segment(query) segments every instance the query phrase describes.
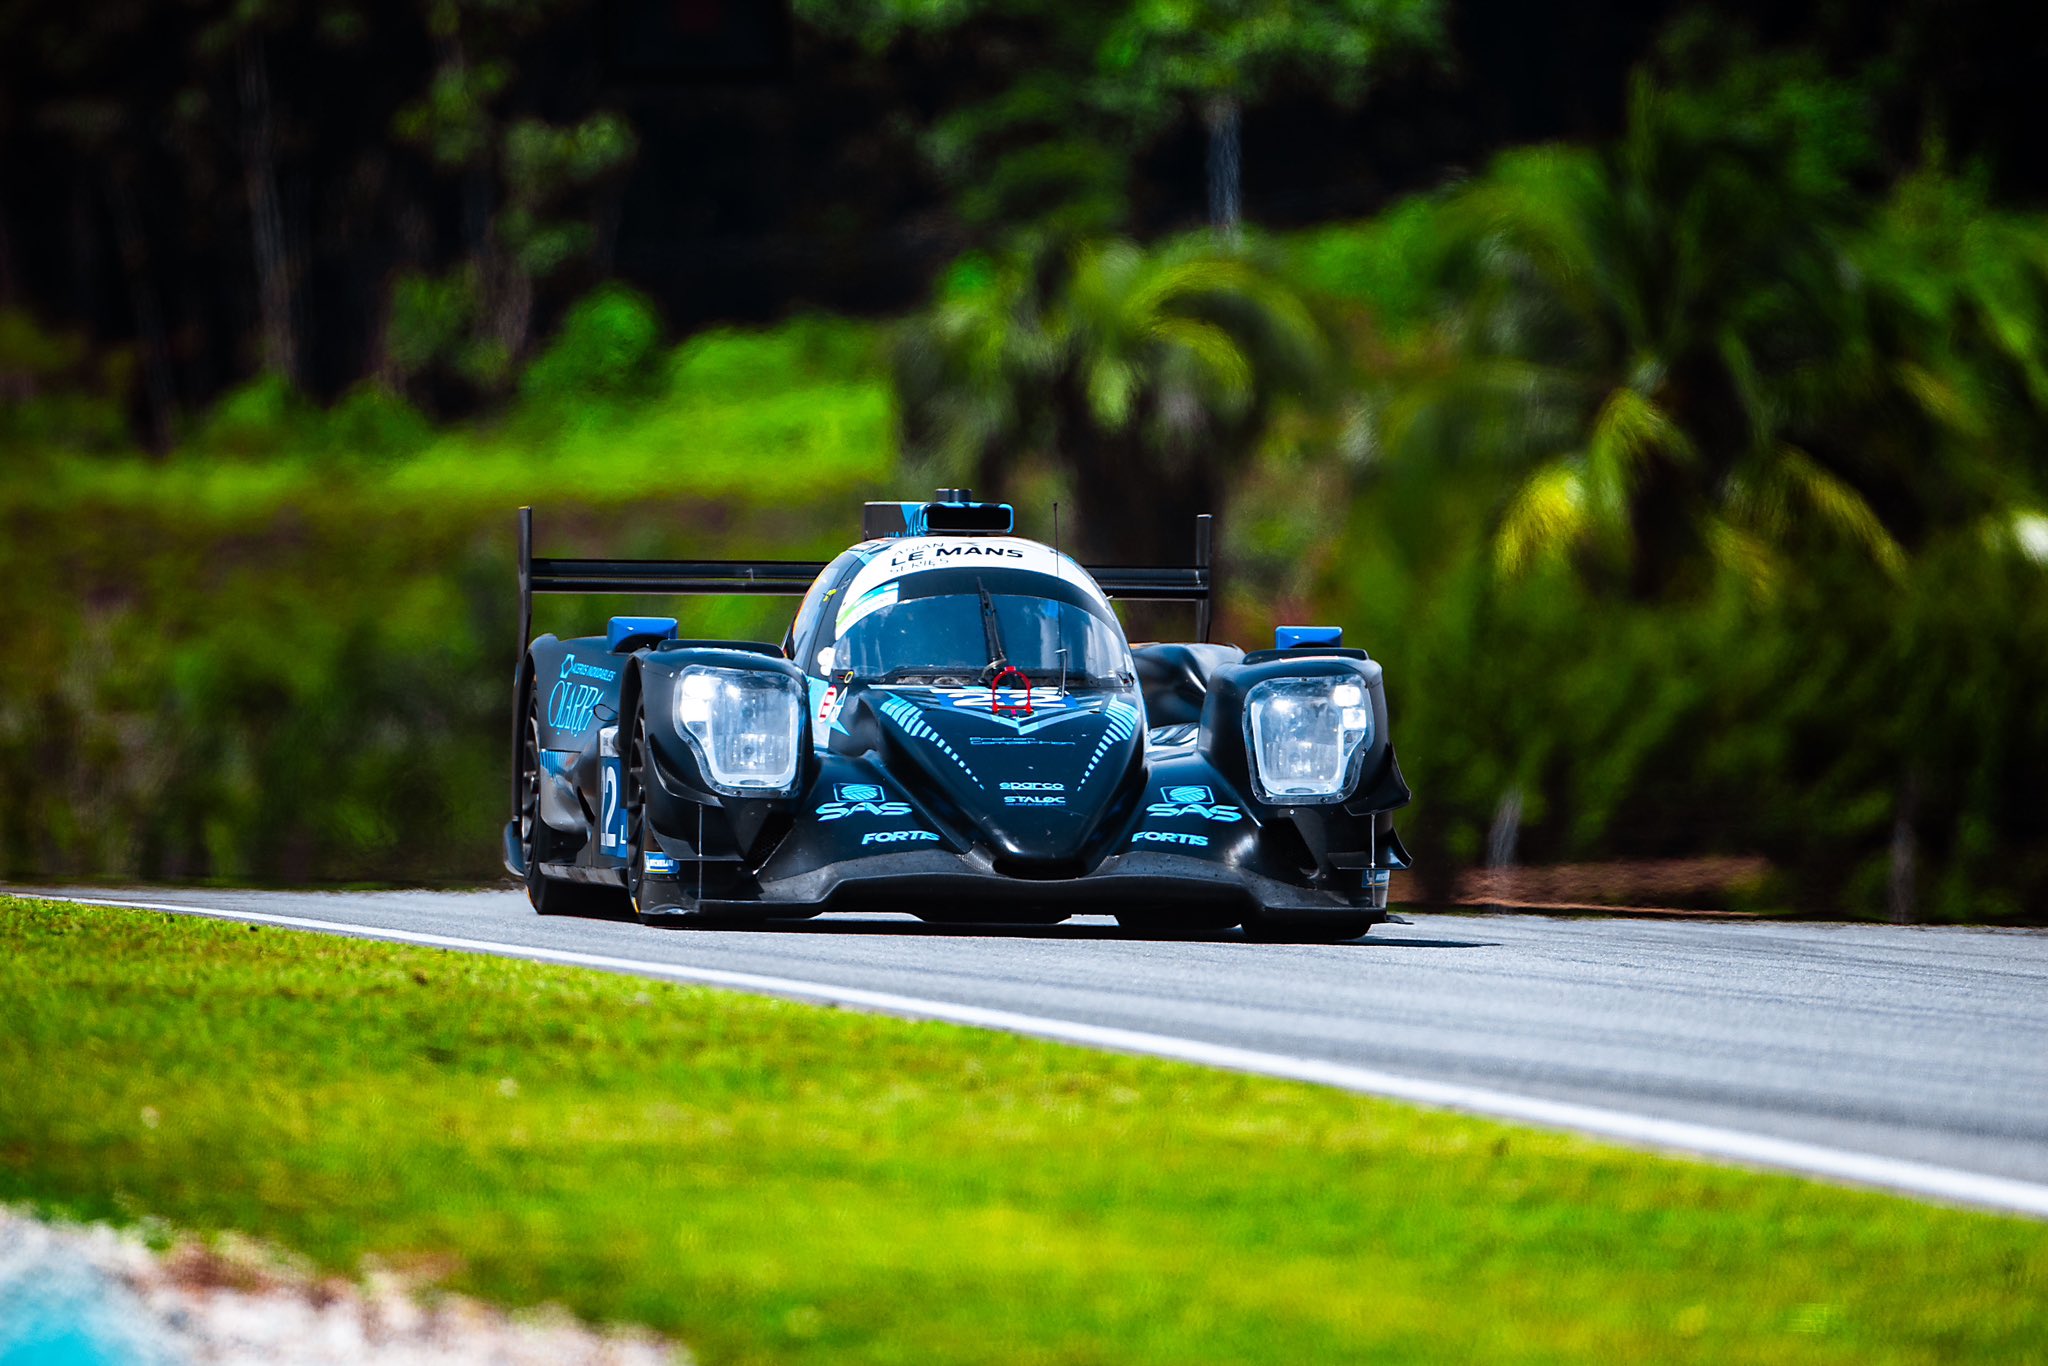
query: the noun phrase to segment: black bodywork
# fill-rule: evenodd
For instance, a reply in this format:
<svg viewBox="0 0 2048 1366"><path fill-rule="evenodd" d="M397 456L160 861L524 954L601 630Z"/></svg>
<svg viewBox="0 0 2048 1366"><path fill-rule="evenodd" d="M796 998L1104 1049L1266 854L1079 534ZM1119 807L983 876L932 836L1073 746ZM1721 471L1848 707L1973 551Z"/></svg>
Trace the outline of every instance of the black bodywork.
<svg viewBox="0 0 2048 1366"><path fill-rule="evenodd" d="M1361 650L1325 645L1253 652L1203 642L1136 647L1134 676L1083 686L991 689L989 678L889 683L802 669L832 632L831 606L868 561L899 542L875 536L828 564L534 560L529 513L521 511L522 614L536 591L804 592L790 635L780 644L676 639L672 618L614 618L605 636L533 639L516 675L514 817L505 830L505 862L543 911L631 910L650 922L769 919L843 910L903 911L939 921L1045 923L1092 911L1157 930L1244 927L1279 937L1351 937L1384 918L1389 872L1407 864L1391 815L1409 799L1389 737L1381 667ZM1281 806L1260 800L1247 753L1245 696L1263 680L1326 677L1355 681L1368 696L1373 723L1353 787L1341 800ZM804 697L797 775L785 792L744 796L716 790L677 718L677 681L692 667L767 674ZM1087 570L1108 596L1196 601L1206 635L1210 581L1205 518L1192 567ZM946 504L901 505L911 519Z"/></svg>

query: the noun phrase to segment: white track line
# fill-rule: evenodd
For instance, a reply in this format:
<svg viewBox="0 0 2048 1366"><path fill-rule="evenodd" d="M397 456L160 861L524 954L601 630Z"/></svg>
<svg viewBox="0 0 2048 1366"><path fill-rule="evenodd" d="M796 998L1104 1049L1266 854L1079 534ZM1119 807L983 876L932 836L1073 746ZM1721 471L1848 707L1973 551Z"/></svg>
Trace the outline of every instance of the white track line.
<svg viewBox="0 0 2048 1366"><path fill-rule="evenodd" d="M2048 1218L2048 1185L1700 1124L1392 1074L1368 1068L1145 1032L788 978L243 910L81 897L50 897L79 904L169 912L596 968L925 1018L1315 1084L1549 1128L1575 1131L1628 1144L1676 1151L1902 1192L1932 1199Z"/></svg>

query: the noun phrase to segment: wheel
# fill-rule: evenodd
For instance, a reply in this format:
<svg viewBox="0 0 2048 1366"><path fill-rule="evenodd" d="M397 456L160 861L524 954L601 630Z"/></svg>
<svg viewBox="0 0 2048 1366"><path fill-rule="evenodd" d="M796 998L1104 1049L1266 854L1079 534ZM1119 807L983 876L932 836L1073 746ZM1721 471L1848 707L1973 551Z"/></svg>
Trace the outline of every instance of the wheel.
<svg viewBox="0 0 2048 1366"><path fill-rule="evenodd" d="M1146 909L1117 912L1115 917L1120 928L1132 933L1158 938L1203 938L1231 928L1239 922L1237 916L1229 912L1198 912Z"/></svg>
<svg viewBox="0 0 2048 1366"><path fill-rule="evenodd" d="M553 852L551 830L540 817L541 762L540 729L537 698L529 696L521 758L521 794L519 814L519 833L527 893L534 910L541 915L592 915L616 913L620 901L616 892L605 887L547 877L540 868Z"/></svg>
<svg viewBox="0 0 2048 1366"><path fill-rule="evenodd" d="M628 858L626 872L628 896L636 914L641 910L645 879L646 825L643 796L648 764L644 726L637 705L628 721L626 741L620 748L623 764L623 790L621 797L625 809Z"/></svg>
<svg viewBox="0 0 2048 1366"><path fill-rule="evenodd" d="M689 917L673 915L674 908L656 907L650 912L648 905L649 880L646 870L646 855L651 841L644 800L650 765L649 748L643 719L637 707L627 722L628 732L620 751L623 759L623 801L626 815L628 860L627 865L627 887L632 909L642 922L669 925L688 922Z"/></svg>
<svg viewBox="0 0 2048 1366"><path fill-rule="evenodd" d="M1348 942L1364 936L1379 919L1377 915L1367 914L1337 914L1295 918L1277 918L1261 915L1250 915L1244 919L1242 927L1245 937L1256 942L1313 944Z"/></svg>

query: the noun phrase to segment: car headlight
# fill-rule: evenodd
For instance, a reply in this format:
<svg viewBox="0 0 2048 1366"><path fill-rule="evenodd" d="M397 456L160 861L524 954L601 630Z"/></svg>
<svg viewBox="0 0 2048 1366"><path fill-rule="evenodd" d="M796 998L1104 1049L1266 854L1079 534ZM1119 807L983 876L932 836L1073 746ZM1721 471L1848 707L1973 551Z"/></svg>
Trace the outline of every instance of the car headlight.
<svg viewBox="0 0 2048 1366"><path fill-rule="evenodd" d="M712 789L730 795L781 794L796 782L804 704L797 681L780 674L697 665L685 668L678 676L674 695L676 725L690 740Z"/></svg>
<svg viewBox="0 0 2048 1366"><path fill-rule="evenodd" d="M1248 693L1245 706L1253 788L1263 800L1276 803L1329 801L1341 798L1355 785L1358 764L1372 737L1372 710L1364 685L1352 678L1340 677L1272 679L1255 685Z"/></svg>

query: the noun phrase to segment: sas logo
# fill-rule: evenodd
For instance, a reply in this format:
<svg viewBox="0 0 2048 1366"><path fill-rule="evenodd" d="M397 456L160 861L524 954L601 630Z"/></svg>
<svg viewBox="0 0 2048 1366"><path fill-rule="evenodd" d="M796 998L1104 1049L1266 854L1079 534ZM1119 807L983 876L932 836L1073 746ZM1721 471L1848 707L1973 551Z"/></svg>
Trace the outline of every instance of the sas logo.
<svg viewBox="0 0 2048 1366"><path fill-rule="evenodd" d="M865 783L834 784L834 800L823 803L815 810L820 821L831 821L857 815L868 815L880 817L897 817L909 815L912 811L908 803L882 800L885 791L881 785Z"/></svg>
<svg viewBox="0 0 2048 1366"><path fill-rule="evenodd" d="M1162 800L1148 805L1147 810L1151 817L1165 819L1193 816L1208 820L1228 823L1240 821L1243 814L1239 806L1215 803L1213 789L1204 785L1168 785L1161 789Z"/></svg>

